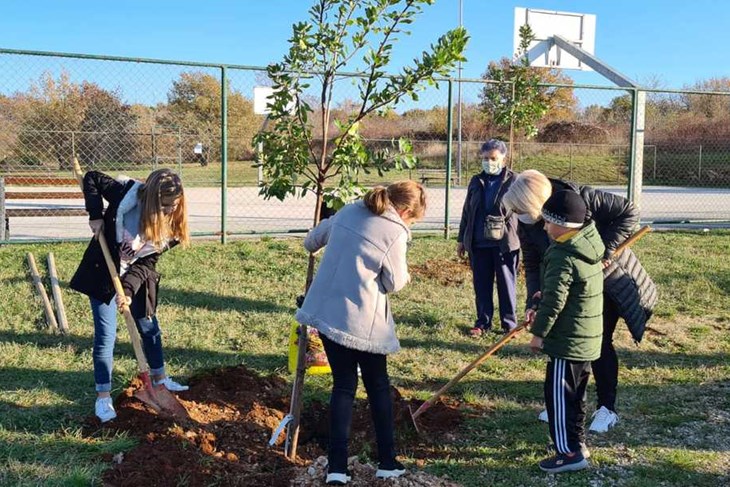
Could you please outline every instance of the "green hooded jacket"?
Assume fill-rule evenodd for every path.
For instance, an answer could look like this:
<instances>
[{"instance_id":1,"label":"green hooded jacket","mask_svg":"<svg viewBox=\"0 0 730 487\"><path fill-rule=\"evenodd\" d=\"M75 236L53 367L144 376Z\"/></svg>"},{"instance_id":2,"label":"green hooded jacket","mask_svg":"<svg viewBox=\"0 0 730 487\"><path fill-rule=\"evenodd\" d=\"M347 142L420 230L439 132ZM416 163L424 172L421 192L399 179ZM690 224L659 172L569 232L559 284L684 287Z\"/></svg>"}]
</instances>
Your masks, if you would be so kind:
<instances>
[{"instance_id":1,"label":"green hooded jacket","mask_svg":"<svg viewBox=\"0 0 730 487\"><path fill-rule=\"evenodd\" d=\"M604 255L605 248L593 221L564 242L553 241L543 257L541 273L541 286L542 298L530 331L535 335L543 338L543 352L552 357L575 361L592 361L598 359L600 355L602 336L603 290L603 277L601 261Z\"/></svg>"}]
</instances>

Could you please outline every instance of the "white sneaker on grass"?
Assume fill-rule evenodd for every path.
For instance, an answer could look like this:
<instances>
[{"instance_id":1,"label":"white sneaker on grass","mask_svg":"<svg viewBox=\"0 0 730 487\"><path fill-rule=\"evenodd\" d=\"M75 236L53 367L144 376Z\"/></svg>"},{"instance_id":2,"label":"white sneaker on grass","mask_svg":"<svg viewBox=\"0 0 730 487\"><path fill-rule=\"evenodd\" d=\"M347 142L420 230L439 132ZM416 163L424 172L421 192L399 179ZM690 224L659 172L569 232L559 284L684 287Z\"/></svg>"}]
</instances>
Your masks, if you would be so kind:
<instances>
[{"instance_id":1,"label":"white sneaker on grass","mask_svg":"<svg viewBox=\"0 0 730 487\"><path fill-rule=\"evenodd\" d=\"M182 385L174 381L171 377L168 376L160 381L153 381L154 386L162 385L170 391L175 392L187 391L189 388L189 386Z\"/></svg>"},{"instance_id":2,"label":"white sneaker on grass","mask_svg":"<svg viewBox=\"0 0 730 487\"><path fill-rule=\"evenodd\" d=\"M392 464L386 465L381 464L376 472L376 478L382 479L395 478L399 477L405 474L406 470L404 466L398 461L394 460Z\"/></svg>"},{"instance_id":3,"label":"white sneaker on grass","mask_svg":"<svg viewBox=\"0 0 730 487\"><path fill-rule=\"evenodd\" d=\"M346 485L352 478L349 472L345 473L327 473L326 480L326 485Z\"/></svg>"},{"instance_id":4,"label":"white sneaker on grass","mask_svg":"<svg viewBox=\"0 0 730 487\"><path fill-rule=\"evenodd\" d=\"M547 423L549 422L548 413L546 409L544 409L539 415L538 417L539 421Z\"/></svg>"},{"instance_id":5,"label":"white sneaker on grass","mask_svg":"<svg viewBox=\"0 0 730 487\"><path fill-rule=\"evenodd\" d=\"M589 428L589 431L600 433L606 432L613 427L619 422L619 416L614 412L603 406L593 414L593 420Z\"/></svg>"},{"instance_id":6,"label":"white sneaker on grass","mask_svg":"<svg viewBox=\"0 0 730 487\"><path fill-rule=\"evenodd\" d=\"M101 397L96 399L95 408L95 414L103 424L117 417L111 397Z\"/></svg>"}]
</instances>

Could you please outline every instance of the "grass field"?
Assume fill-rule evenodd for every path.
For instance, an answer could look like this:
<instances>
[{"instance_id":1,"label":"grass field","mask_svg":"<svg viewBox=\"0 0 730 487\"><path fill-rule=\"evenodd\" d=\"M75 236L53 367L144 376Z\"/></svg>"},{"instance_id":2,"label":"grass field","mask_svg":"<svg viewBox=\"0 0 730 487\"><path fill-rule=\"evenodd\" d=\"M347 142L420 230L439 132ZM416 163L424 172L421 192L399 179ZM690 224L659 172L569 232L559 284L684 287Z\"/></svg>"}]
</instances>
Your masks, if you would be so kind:
<instances>
[{"instance_id":1,"label":"grass field","mask_svg":"<svg viewBox=\"0 0 730 487\"><path fill-rule=\"evenodd\" d=\"M462 381L451 393L474 412L452 438L432 447L440 451L439 459L425 462L425 468L434 474L446 474L467 486L709 486L730 485L730 259L730 232L707 233L651 233L635 249L660 288L661 298L652 327L662 334L649 333L639 348L632 343L623 323L617 333L621 370L618 406L622 422L606 436L589 436L593 468L584 472L557 477L541 474L535 463L546 454L547 428L535 419L542 406L543 359L528 352L524 335ZM79 432L82 421L93 413L93 379L91 371L92 324L87 299L73 292L63 291L72 333L65 338L41 329L42 310L28 279L24 252L33 250L39 263L53 250L62 283L67 284L84 249L80 244L0 247L0 486L97 485L106 465L101 455L130 449L134 441L124 436L85 438ZM294 300L303 287L306 258L299 240L263 240L236 241L224 247L212 242L196 242L189 251L176 249L161 259L162 293L159 312L170 373L183 380L202 368L243 363L262 374L286 374L286 334L294 309ZM472 316L472 284L449 286L420 276L392 301L403 350L389 360L393 383L407 396L424 399L483 350L489 341L474 341L464 336ZM434 237L416 237L408 255L412 265L436 259L453 259L455 243ZM115 393L136 373L126 332L121 331L116 356ZM330 382L328 377L307 380L307 399L326 399ZM589 387L590 408L595 401L592 381Z\"/></svg>"}]
</instances>

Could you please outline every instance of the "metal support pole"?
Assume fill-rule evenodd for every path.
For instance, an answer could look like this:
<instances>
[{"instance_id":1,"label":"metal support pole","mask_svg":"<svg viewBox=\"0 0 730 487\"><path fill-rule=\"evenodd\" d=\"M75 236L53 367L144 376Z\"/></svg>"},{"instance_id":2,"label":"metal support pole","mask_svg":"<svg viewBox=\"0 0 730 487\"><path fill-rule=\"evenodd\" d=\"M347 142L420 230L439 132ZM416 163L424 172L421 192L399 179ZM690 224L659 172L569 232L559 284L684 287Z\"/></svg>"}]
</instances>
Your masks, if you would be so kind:
<instances>
[{"instance_id":1,"label":"metal support pole","mask_svg":"<svg viewBox=\"0 0 730 487\"><path fill-rule=\"evenodd\" d=\"M446 170L445 193L444 233L444 238L447 239L450 237L450 197L452 166L453 127L453 80L449 79L448 82L448 97L447 120L447 138Z\"/></svg>"},{"instance_id":2,"label":"metal support pole","mask_svg":"<svg viewBox=\"0 0 730 487\"><path fill-rule=\"evenodd\" d=\"M227 193L228 175L227 130L227 125L228 85L227 70L224 65L221 69L221 163L221 244L227 244Z\"/></svg>"},{"instance_id":3,"label":"metal support pole","mask_svg":"<svg viewBox=\"0 0 730 487\"><path fill-rule=\"evenodd\" d=\"M458 77L457 94L458 102L457 109L457 135L458 139L457 152L457 181L460 186L462 183L462 173L463 175L462 166L462 85L461 81L462 75L462 62L458 61ZM462 27L463 23L463 1L459 0L459 27Z\"/></svg>"},{"instance_id":4,"label":"metal support pole","mask_svg":"<svg viewBox=\"0 0 730 487\"><path fill-rule=\"evenodd\" d=\"M0 241L6 240L6 223L5 200L5 181L3 177L0 177Z\"/></svg>"},{"instance_id":5,"label":"metal support pole","mask_svg":"<svg viewBox=\"0 0 730 487\"><path fill-rule=\"evenodd\" d=\"M182 128L178 127L178 172L181 177L182 175L182 146L181 129Z\"/></svg>"},{"instance_id":6,"label":"metal support pole","mask_svg":"<svg viewBox=\"0 0 730 487\"><path fill-rule=\"evenodd\" d=\"M151 135L151 141L152 163L152 170L156 170L157 168L157 163L156 142L155 129L155 125L152 126Z\"/></svg>"},{"instance_id":7,"label":"metal support pole","mask_svg":"<svg viewBox=\"0 0 730 487\"><path fill-rule=\"evenodd\" d=\"M646 92L637 89L632 90L633 108L631 128L631 154L629 168L628 195L629 199L638 208L641 204L641 196L643 185L643 163L644 141L645 112Z\"/></svg>"},{"instance_id":8,"label":"metal support pole","mask_svg":"<svg viewBox=\"0 0 730 487\"><path fill-rule=\"evenodd\" d=\"M573 144L569 144L569 177L571 181L574 181L573 168Z\"/></svg>"},{"instance_id":9,"label":"metal support pole","mask_svg":"<svg viewBox=\"0 0 730 487\"><path fill-rule=\"evenodd\" d=\"M700 179L701 181L702 167L702 145L700 145L699 148L698 168L698 179Z\"/></svg>"},{"instance_id":10,"label":"metal support pole","mask_svg":"<svg viewBox=\"0 0 730 487\"><path fill-rule=\"evenodd\" d=\"M654 155L653 160L653 184L657 184L656 180L657 174L657 147L658 146L654 145L653 150Z\"/></svg>"}]
</instances>

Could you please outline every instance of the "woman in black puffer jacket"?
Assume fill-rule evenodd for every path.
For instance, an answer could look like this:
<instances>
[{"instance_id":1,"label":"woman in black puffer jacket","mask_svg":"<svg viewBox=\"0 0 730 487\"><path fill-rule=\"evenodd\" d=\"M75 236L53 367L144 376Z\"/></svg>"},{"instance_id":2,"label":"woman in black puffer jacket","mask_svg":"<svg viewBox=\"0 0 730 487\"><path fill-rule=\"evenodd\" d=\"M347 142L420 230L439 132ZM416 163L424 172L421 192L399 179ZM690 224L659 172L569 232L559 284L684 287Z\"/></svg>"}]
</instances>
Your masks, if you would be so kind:
<instances>
[{"instance_id":1,"label":"woman in black puffer jacket","mask_svg":"<svg viewBox=\"0 0 730 487\"><path fill-rule=\"evenodd\" d=\"M619 318L624 318L635 342L640 342L658 297L655 285L643 268L635 254L629 249L624 252L614 261L612 255L616 248L633 233L639 224L639 212L632 203L625 198L611 193L555 179L549 179L539 171L528 170L518 174L502 202L518 216L518 234L522 250L527 290L527 320L534 313L540 288L540 269L543 256L550 243L541 216L541 210L544 203L553 193L563 190L571 190L580 194L587 205L586 223L593 219L606 248L604 259L604 291L603 338L600 358L592 363L598 396L598 406L589 430L597 432L605 432L619 421L615 406L618 381L618 359L613 343L613 335ZM547 421L547 415L545 411L539 416L541 420Z\"/></svg>"}]
</instances>

